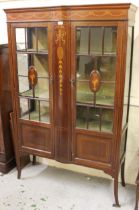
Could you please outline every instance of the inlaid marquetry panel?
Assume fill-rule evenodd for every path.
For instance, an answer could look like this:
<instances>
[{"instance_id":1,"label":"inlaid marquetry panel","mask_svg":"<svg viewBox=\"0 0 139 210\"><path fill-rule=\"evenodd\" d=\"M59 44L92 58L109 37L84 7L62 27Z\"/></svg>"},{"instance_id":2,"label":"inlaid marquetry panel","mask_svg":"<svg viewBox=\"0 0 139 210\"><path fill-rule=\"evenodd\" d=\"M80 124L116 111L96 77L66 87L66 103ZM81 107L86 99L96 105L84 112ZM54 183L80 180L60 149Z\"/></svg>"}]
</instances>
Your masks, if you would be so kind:
<instances>
[{"instance_id":1,"label":"inlaid marquetry panel","mask_svg":"<svg viewBox=\"0 0 139 210\"><path fill-rule=\"evenodd\" d=\"M130 7L133 12L135 10L134 6L129 4L107 4L103 5L90 5L89 7L85 6L63 6L57 7L37 8L21 9L15 10L17 9L10 10L10 13L8 12L9 10L7 9L5 10L7 14L8 20L8 22L14 22L35 21L46 21L71 20L111 20L126 20L129 18L134 22L134 18L132 14L130 18L129 16L128 18L128 10Z\"/></svg>"}]
</instances>

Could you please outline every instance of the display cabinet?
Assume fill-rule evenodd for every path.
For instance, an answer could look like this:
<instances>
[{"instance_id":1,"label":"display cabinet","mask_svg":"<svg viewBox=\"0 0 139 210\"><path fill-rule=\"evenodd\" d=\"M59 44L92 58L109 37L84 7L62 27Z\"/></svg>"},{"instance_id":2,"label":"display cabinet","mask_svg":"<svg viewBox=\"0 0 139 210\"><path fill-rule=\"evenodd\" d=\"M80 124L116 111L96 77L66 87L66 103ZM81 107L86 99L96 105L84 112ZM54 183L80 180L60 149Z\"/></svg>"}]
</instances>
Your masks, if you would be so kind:
<instances>
[{"instance_id":1,"label":"display cabinet","mask_svg":"<svg viewBox=\"0 0 139 210\"><path fill-rule=\"evenodd\" d=\"M72 163L86 166L102 170L114 178L114 185L115 205L119 207L118 194L118 176L121 165L122 184L125 185L124 178L124 171L129 105L133 47L134 19L136 7L130 4L108 4L104 5L70 6L39 8L13 9L6 9L8 24L9 45L12 88L13 110L12 119L18 174L18 178L20 178L21 172L21 156L25 153L43 157L51 158L64 163Z\"/></svg>"},{"instance_id":2,"label":"display cabinet","mask_svg":"<svg viewBox=\"0 0 139 210\"><path fill-rule=\"evenodd\" d=\"M9 172L14 166L15 168L15 159L13 146L12 142L12 138L10 129L10 125L9 120L10 118L9 114L12 110L12 105L11 90L10 85L9 62L8 60L9 56L8 45L6 44L1 44L0 47L0 172L5 173Z\"/></svg>"}]
</instances>

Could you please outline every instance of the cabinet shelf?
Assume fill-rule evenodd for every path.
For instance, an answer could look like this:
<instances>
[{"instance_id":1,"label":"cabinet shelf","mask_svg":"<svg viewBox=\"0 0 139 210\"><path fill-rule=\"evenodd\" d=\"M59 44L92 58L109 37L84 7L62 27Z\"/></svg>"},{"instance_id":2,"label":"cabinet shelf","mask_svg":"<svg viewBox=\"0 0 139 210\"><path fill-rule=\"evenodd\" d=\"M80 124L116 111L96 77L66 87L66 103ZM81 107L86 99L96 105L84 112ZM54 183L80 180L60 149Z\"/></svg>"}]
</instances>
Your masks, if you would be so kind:
<instances>
[{"instance_id":1,"label":"cabinet shelf","mask_svg":"<svg viewBox=\"0 0 139 210\"><path fill-rule=\"evenodd\" d=\"M38 79L49 79L49 77L47 76L37 76ZM18 74L19 77L23 77L28 78L28 75L24 75Z\"/></svg>"},{"instance_id":2,"label":"cabinet shelf","mask_svg":"<svg viewBox=\"0 0 139 210\"><path fill-rule=\"evenodd\" d=\"M117 56L116 53L113 53L101 54L87 53L76 53L76 56L84 56L97 57L116 57Z\"/></svg>"},{"instance_id":3,"label":"cabinet shelf","mask_svg":"<svg viewBox=\"0 0 139 210\"><path fill-rule=\"evenodd\" d=\"M99 104L95 104L95 105L90 102L89 104L89 102L85 103L82 103L77 101L76 104L78 106L90 107L95 108L108 109L114 110L114 106L108 105Z\"/></svg>"},{"instance_id":4,"label":"cabinet shelf","mask_svg":"<svg viewBox=\"0 0 139 210\"><path fill-rule=\"evenodd\" d=\"M16 52L19 54L35 54L44 55L48 55L48 51L43 51L29 50L17 50Z\"/></svg>"},{"instance_id":5,"label":"cabinet shelf","mask_svg":"<svg viewBox=\"0 0 139 210\"><path fill-rule=\"evenodd\" d=\"M28 96L19 95L20 98L30 99L34 100L43 101L49 102L50 100L50 99L38 97L34 97Z\"/></svg>"}]
</instances>

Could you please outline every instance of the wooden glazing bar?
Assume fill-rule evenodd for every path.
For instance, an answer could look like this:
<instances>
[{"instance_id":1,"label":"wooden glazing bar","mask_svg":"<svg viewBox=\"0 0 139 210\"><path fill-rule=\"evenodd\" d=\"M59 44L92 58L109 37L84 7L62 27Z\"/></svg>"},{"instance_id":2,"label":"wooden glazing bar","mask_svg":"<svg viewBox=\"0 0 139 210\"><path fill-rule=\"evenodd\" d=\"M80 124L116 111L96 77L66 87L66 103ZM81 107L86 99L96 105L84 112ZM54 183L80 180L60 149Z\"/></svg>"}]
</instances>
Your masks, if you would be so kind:
<instances>
[{"instance_id":1,"label":"wooden glazing bar","mask_svg":"<svg viewBox=\"0 0 139 210\"><path fill-rule=\"evenodd\" d=\"M93 100L94 102L94 106L96 106L96 93L94 91L94 95L92 96L94 96Z\"/></svg>"},{"instance_id":2,"label":"wooden glazing bar","mask_svg":"<svg viewBox=\"0 0 139 210\"><path fill-rule=\"evenodd\" d=\"M89 126L89 107L87 105L86 110L87 108L86 121L86 127L88 130Z\"/></svg>"},{"instance_id":3,"label":"wooden glazing bar","mask_svg":"<svg viewBox=\"0 0 139 210\"><path fill-rule=\"evenodd\" d=\"M29 116L29 121L30 119L30 101L28 97L28 108L29 112L28 110Z\"/></svg>"},{"instance_id":4,"label":"wooden glazing bar","mask_svg":"<svg viewBox=\"0 0 139 210\"><path fill-rule=\"evenodd\" d=\"M102 108L100 108L99 111L100 116L99 117L99 126L101 132L102 124Z\"/></svg>"},{"instance_id":5,"label":"wooden glazing bar","mask_svg":"<svg viewBox=\"0 0 139 210\"><path fill-rule=\"evenodd\" d=\"M36 43L36 50L38 53L38 28L35 28L35 33L36 41L35 45Z\"/></svg>"},{"instance_id":6,"label":"wooden glazing bar","mask_svg":"<svg viewBox=\"0 0 139 210\"><path fill-rule=\"evenodd\" d=\"M88 55L90 55L90 50L91 38L91 29L92 28L88 27L89 31L88 37L89 35L88 39L89 37L88 41L89 39L88 44Z\"/></svg>"},{"instance_id":7,"label":"wooden glazing bar","mask_svg":"<svg viewBox=\"0 0 139 210\"><path fill-rule=\"evenodd\" d=\"M40 108L40 100L38 100L39 110L39 121L41 121L41 114L40 111L41 113Z\"/></svg>"},{"instance_id":8,"label":"wooden glazing bar","mask_svg":"<svg viewBox=\"0 0 139 210\"><path fill-rule=\"evenodd\" d=\"M104 43L105 31L105 27L103 27L103 31L102 40L102 54L104 57Z\"/></svg>"},{"instance_id":9,"label":"wooden glazing bar","mask_svg":"<svg viewBox=\"0 0 139 210\"><path fill-rule=\"evenodd\" d=\"M25 28L25 50L29 49L28 48L27 35L27 28Z\"/></svg>"}]
</instances>

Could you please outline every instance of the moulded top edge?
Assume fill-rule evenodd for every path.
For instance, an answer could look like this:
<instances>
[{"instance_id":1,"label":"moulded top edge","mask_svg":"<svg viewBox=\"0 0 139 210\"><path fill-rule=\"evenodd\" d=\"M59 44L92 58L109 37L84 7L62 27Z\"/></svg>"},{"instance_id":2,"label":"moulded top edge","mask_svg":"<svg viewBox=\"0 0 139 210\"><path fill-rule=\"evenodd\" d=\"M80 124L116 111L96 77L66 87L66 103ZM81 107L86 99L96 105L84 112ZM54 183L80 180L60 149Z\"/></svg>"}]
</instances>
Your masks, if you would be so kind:
<instances>
[{"instance_id":1,"label":"moulded top edge","mask_svg":"<svg viewBox=\"0 0 139 210\"><path fill-rule=\"evenodd\" d=\"M47 6L43 7L35 7L19 8L13 8L5 9L3 10L7 13L15 13L20 11L20 12L24 11L24 12L28 11L32 11L36 10L34 11L53 10L72 10L81 9L79 10L88 9L128 9L126 10L131 9L135 11L137 10L137 7L134 5L130 3L121 3L117 4L113 3L114 4L95 4L79 5L71 5L51 6L45 7Z\"/></svg>"}]
</instances>

